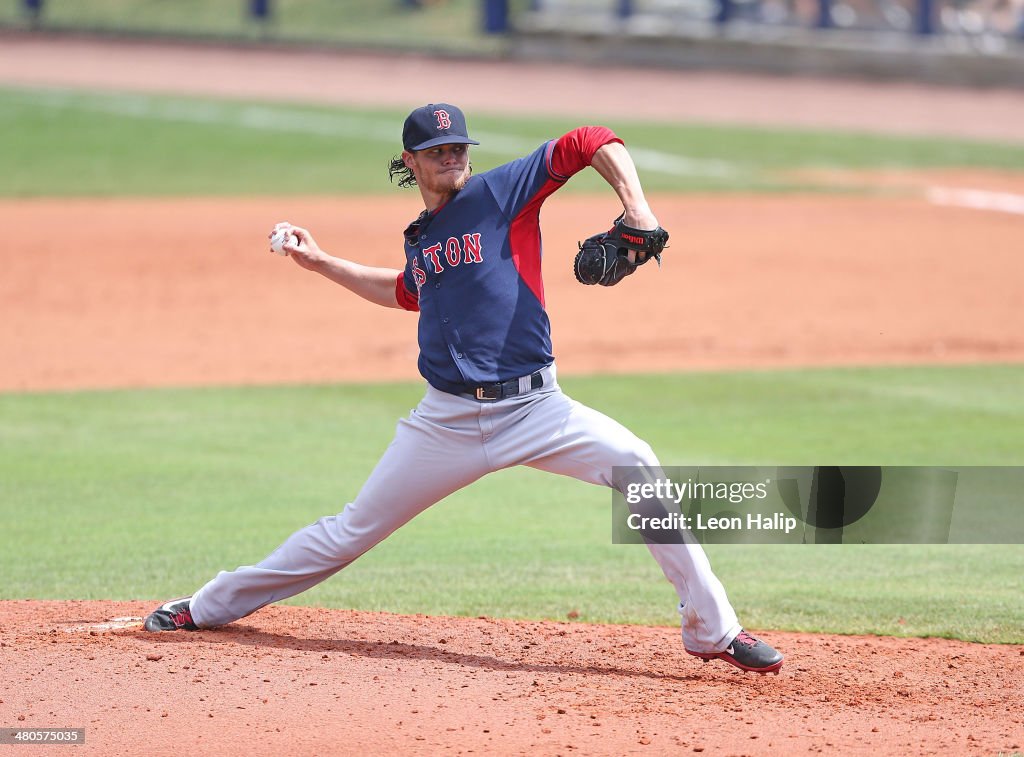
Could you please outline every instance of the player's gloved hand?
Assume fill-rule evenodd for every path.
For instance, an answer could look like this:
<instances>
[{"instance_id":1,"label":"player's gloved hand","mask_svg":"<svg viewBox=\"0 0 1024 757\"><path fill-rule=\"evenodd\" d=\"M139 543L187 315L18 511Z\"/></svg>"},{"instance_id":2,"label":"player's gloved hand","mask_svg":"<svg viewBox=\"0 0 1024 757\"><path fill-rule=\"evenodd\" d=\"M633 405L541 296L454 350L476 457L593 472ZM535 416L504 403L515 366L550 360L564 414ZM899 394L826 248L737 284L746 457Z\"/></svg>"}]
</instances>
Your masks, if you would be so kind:
<instances>
[{"instance_id":1,"label":"player's gloved hand","mask_svg":"<svg viewBox=\"0 0 1024 757\"><path fill-rule=\"evenodd\" d=\"M652 230L641 230L625 225L620 216L608 232L591 236L579 244L579 251L574 262L574 274L580 283L587 285L613 286L652 258L657 259L660 266L662 252L669 238L668 232L659 226Z\"/></svg>"}]
</instances>

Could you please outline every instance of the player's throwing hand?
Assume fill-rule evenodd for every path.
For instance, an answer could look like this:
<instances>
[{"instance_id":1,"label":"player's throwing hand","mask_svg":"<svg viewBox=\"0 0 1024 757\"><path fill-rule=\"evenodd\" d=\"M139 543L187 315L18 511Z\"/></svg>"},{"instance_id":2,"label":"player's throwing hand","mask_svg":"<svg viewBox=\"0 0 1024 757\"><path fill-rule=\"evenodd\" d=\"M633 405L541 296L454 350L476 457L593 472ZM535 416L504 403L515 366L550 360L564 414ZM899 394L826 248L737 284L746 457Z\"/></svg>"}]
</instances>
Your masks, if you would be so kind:
<instances>
[{"instance_id":1,"label":"player's throwing hand","mask_svg":"<svg viewBox=\"0 0 1024 757\"><path fill-rule=\"evenodd\" d=\"M288 255L301 267L312 270L322 263L325 257L315 240L308 230L294 225L288 222L279 222L268 236L271 242L271 251L281 255Z\"/></svg>"}]
</instances>

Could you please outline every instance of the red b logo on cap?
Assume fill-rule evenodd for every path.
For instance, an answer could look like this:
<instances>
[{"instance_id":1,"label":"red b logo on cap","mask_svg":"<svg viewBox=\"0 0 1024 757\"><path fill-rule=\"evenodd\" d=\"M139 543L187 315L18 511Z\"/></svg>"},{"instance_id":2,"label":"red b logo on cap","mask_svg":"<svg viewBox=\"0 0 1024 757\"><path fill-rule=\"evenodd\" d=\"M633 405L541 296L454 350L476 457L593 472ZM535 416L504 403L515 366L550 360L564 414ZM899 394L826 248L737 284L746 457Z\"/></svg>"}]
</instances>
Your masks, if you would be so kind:
<instances>
[{"instance_id":1,"label":"red b logo on cap","mask_svg":"<svg viewBox=\"0 0 1024 757\"><path fill-rule=\"evenodd\" d=\"M448 112L444 110L437 110L433 112L438 122L437 128L440 130L451 128L451 121Z\"/></svg>"}]
</instances>

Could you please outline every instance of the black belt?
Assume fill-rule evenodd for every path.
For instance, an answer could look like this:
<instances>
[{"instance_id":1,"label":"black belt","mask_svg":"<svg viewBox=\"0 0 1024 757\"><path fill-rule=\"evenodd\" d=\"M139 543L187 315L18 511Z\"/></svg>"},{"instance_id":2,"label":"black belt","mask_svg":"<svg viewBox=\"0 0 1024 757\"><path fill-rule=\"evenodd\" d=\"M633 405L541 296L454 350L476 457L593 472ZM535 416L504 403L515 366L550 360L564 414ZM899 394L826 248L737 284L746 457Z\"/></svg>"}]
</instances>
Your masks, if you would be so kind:
<instances>
[{"instance_id":1,"label":"black belt","mask_svg":"<svg viewBox=\"0 0 1024 757\"><path fill-rule=\"evenodd\" d=\"M495 401L519 395L527 391L538 389L544 385L543 374L539 370L530 376L530 387L526 390L520 390L520 378L515 378L502 382L498 382L465 386L463 395L479 401Z\"/></svg>"}]
</instances>

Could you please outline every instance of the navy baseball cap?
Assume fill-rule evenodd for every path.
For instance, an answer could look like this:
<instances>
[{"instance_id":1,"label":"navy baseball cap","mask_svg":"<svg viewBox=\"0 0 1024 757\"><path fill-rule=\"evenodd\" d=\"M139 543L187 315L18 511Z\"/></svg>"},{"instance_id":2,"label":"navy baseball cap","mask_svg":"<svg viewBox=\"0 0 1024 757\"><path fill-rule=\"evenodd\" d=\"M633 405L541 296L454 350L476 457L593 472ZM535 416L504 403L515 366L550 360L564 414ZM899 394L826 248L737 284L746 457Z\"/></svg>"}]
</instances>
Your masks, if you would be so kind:
<instances>
[{"instance_id":1,"label":"navy baseball cap","mask_svg":"<svg viewBox=\"0 0 1024 757\"><path fill-rule=\"evenodd\" d=\"M413 111L405 121L403 131L403 145L406 150L417 151L444 144L468 144L477 145L480 143L468 137L465 116L459 108L453 105L444 103L437 103L423 106Z\"/></svg>"}]
</instances>

